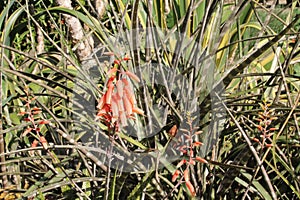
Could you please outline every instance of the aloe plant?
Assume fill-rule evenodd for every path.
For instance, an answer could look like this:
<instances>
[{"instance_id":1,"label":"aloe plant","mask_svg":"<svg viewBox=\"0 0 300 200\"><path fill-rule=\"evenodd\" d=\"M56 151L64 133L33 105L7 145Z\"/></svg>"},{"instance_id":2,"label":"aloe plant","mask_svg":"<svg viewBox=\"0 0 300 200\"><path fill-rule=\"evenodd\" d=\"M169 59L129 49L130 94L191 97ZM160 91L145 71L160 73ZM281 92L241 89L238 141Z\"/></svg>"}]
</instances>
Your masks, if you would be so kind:
<instances>
[{"instance_id":1,"label":"aloe plant","mask_svg":"<svg viewBox=\"0 0 300 200\"><path fill-rule=\"evenodd\" d=\"M2 118L0 140L1 174L1 198L58 199L186 199L190 198L209 199L221 198L232 199L258 198L267 199L299 199L299 127L298 123L299 87L299 15L296 1L289 6L267 6L257 1L205 1L201 0L147 1L72 1L72 7L61 7L53 1L16 1L10 0L1 5L0 23L1 81L1 114ZM114 98L127 91L126 79L131 87L130 97L136 102L110 100L111 109L105 109L101 103L112 84L116 86ZM66 17L71 17L81 24L83 37L74 43L71 24L67 23ZM81 43L92 37L96 45L88 55L81 57L76 50ZM112 114L110 121L100 120L108 114ZM136 75L141 82L131 81ZM111 80L112 69L114 76Z\"/></svg>"}]
</instances>

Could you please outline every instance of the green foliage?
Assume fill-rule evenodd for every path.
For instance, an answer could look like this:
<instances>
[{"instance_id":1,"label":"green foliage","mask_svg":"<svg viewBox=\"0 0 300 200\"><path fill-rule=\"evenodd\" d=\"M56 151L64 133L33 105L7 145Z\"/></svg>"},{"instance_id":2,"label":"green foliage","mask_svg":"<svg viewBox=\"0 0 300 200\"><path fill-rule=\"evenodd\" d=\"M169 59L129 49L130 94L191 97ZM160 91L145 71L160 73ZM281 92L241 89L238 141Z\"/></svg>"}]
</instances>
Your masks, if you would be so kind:
<instances>
[{"instance_id":1,"label":"green foliage","mask_svg":"<svg viewBox=\"0 0 300 200\"><path fill-rule=\"evenodd\" d=\"M91 131L98 134L106 140L113 143L117 150L125 155L129 152L165 153L175 139L167 133L177 122L167 123L167 115L171 114L181 125L182 130L189 114L195 118L195 128L204 132L197 137L204 145L196 150L195 155L207 158L208 164L198 163L190 167L191 179L199 199L214 199L220 196L225 199L300 199L299 111L300 69L299 26L299 10L294 2L291 7L266 8L256 1L238 1L234 4L226 1L201 1L195 0L155 1L107 1L106 14L99 19L88 1L72 1L73 10L57 7L54 1L12 1L5 1L0 7L0 15L1 115L2 129L0 135L0 149L1 165L6 166L1 172L1 198L5 199L12 195L35 199L186 199L190 198L188 189L183 182L170 182L179 160L169 161L154 156L156 165L148 171L125 172L120 165L116 170L102 164L110 157L91 157L88 151L80 149L80 142ZM145 127L150 117L161 130L157 135L141 140L144 131L138 128L135 135L123 131L112 137L106 125L95 120L95 108L88 107L102 96L108 70L113 66L105 54L99 57L96 69L78 61L64 18L65 14L76 16L86 27L85 34L93 36L94 40L106 53L112 52L118 60L126 55L132 58L123 67L142 77L146 87L135 88L138 105L147 111L144 116L138 117L131 125L137 127ZM162 77L164 71L159 65L166 66L188 82L181 85L171 78L159 85L154 84L152 74ZM272 135L266 139L269 146L261 145L261 113L269 112L272 119L268 127L274 128ZM126 41L118 41L123 32L138 29L145 37L120 52ZM19 114L27 109L23 98L32 98L30 108L38 107L42 112L37 114L33 122L24 120L28 114ZM150 38L159 39L165 45L148 48L146 41ZM39 30L43 34L44 52L37 52ZM175 98L166 95L173 87L184 92ZM191 98L200 112L193 112L193 107L185 104ZM148 63L158 67L141 71L139 67ZM26 131L40 123L39 130ZM47 148L41 140L42 136L46 138ZM144 164L141 160L136 159L137 164ZM43 119L51 122L43 125ZM167 106L156 108L155 104ZM33 145L35 140L39 141L38 145ZM156 28L151 31L147 27ZM139 48L133 48L139 43Z\"/></svg>"}]
</instances>

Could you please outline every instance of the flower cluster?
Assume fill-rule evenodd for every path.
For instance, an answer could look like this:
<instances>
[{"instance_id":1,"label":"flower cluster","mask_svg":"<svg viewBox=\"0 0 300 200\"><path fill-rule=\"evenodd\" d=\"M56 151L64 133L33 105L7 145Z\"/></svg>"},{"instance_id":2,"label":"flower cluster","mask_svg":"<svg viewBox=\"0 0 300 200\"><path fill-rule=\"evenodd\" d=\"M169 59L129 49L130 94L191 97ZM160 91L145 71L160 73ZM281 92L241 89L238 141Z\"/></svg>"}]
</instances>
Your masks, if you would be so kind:
<instances>
[{"instance_id":1,"label":"flower cluster","mask_svg":"<svg viewBox=\"0 0 300 200\"><path fill-rule=\"evenodd\" d=\"M45 124L49 124L51 122L49 121L44 119L40 119L40 118L39 114L42 112L41 108L34 106L36 98L37 97L31 97L29 93L28 88L25 88L24 92L25 90L26 97L22 97L20 98L25 104L25 109L18 113L18 115L23 116L23 120L27 122L30 122L31 124L30 126L26 128L22 135L24 137L28 135L30 133L34 135L37 139L33 140L32 147L36 147L39 142L41 143L44 149L48 149L48 145L47 141L44 136L40 134L41 126Z\"/></svg>"},{"instance_id":2,"label":"flower cluster","mask_svg":"<svg viewBox=\"0 0 300 200\"><path fill-rule=\"evenodd\" d=\"M271 144L266 142L267 140L272 141L270 137L273 135L275 130L277 130L276 128L272 127L270 127L272 122L272 121L277 119L278 118L274 117L274 109L270 109L271 104L260 104L261 108L262 108L263 112L259 112L258 118L256 119L259 123L260 124L256 124L257 129L259 130L261 134L260 136L261 140L257 139L258 138L253 138L254 141L260 143L261 146L264 147L270 147L273 145Z\"/></svg>"},{"instance_id":3,"label":"flower cluster","mask_svg":"<svg viewBox=\"0 0 300 200\"><path fill-rule=\"evenodd\" d=\"M183 145L179 147L180 152L183 154L184 158L177 164L175 172L173 174L172 178L172 182L176 181L178 177L183 174L183 178L182 175L180 180L183 184L183 179L186 186L192 196L196 196L196 192L194 187L190 180L190 170L189 172L190 167L196 164L196 162L205 163L206 165L207 161L203 158L195 155L194 151L195 152L196 148L201 146L203 143L198 141L194 141L194 139L197 135L201 133L203 131L196 131L197 129L192 127L192 123L191 122L187 123L190 125L190 130L186 130L182 129L181 130L187 133L184 134L185 140L185 141L187 145ZM185 169L182 174L182 172L178 169L180 168L185 165Z\"/></svg>"},{"instance_id":4,"label":"flower cluster","mask_svg":"<svg viewBox=\"0 0 300 200\"><path fill-rule=\"evenodd\" d=\"M106 91L99 101L97 107L98 111L97 115L96 120L100 119L102 121L110 128L115 127L115 128L127 126L127 118L134 118L134 113L143 115L143 110L142 110L136 106L136 101L132 86L129 82L129 80L133 80L139 82L140 80L136 75L129 71L125 71L118 69L121 61L118 60L113 63L115 63L115 67L109 70L107 74L109 78L106 84Z\"/></svg>"}]
</instances>

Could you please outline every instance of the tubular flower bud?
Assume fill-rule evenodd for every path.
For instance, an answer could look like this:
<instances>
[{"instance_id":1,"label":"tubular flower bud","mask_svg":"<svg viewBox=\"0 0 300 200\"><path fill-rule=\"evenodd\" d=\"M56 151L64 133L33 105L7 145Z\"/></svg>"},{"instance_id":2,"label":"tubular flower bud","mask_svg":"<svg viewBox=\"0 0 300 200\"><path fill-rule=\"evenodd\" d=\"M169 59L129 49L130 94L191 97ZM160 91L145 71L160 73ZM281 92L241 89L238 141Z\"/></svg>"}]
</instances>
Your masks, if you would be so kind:
<instances>
[{"instance_id":1,"label":"tubular flower bud","mask_svg":"<svg viewBox=\"0 0 300 200\"><path fill-rule=\"evenodd\" d=\"M176 178L177 179L181 172L179 170L175 170L175 171L172 177L172 182L175 182Z\"/></svg>"},{"instance_id":2,"label":"tubular flower bud","mask_svg":"<svg viewBox=\"0 0 300 200\"><path fill-rule=\"evenodd\" d=\"M184 179L186 182L190 181L189 176L189 172L187 168L184 172Z\"/></svg>"},{"instance_id":3,"label":"tubular flower bud","mask_svg":"<svg viewBox=\"0 0 300 200\"><path fill-rule=\"evenodd\" d=\"M116 119L120 116L118 114L119 112L117 102L117 100L115 96L115 94L112 98L111 107L112 112L112 116L115 120Z\"/></svg>"},{"instance_id":4,"label":"tubular flower bud","mask_svg":"<svg viewBox=\"0 0 300 200\"><path fill-rule=\"evenodd\" d=\"M144 114L144 111L136 107L133 107L132 111L135 113L142 115Z\"/></svg>"},{"instance_id":5,"label":"tubular flower bud","mask_svg":"<svg viewBox=\"0 0 300 200\"><path fill-rule=\"evenodd\" d=\"M200 162L203 163L207 164L208 163L205 159L198 156L195 158L195 160Z\"/></svg>"},{"instance_id":6,"label":"tubular flower bud","mask_svg":"<svg viewBox=\"0 0 300 200\"><path fill-rule=\"evenodd\" d=\"M140 82L140 79L137 77L139 76L137 76L131 72L129 71L124 72L127 74L125 75L127 75L132 79L137 82Z\"/></svg>"},{"instance_id":7,"label":"tubular flower bud","mask_svg":"<svg viewBox=\"0 0 300 200\"><path fill-rule=\"evenodd\" d=\"M40 136L40 138L39 139L43 147L43 148L47 150L48 149L48 145L47 141L44 136Z\"/></svg>"},{"instance_id":8,"label":"tubular flower bud","mask_svg":"<svg viewBox=\"0 0 300 200\"><path fill-rule=\"evenodd\" d=\"M193 143L194 148L195 147L203 145L203 143L198 141L197 141Z\"/></svg>"},{"instance_id":9,"label":"tubular flower bud","mask_svg":"<svg viewBox=\"0 0 300 200\"><path fill-rule=\"evenodd\" d=\"M116 72L120 70L116 67L108 70L108 75L111 75L108 80L106 85L107 89L104 95L100 99L97 106L98 110L97 117L96 115L96 120L100 119L104 121L107 126L111 127L112 125L116 127L123 127L128 125L127 122L128 119L134 119L133 114L134 113L143 115L143 110L135 106L136 102L135 95L132 88L127 79L129 78L136 81L140 81L136 75L131 72L126 71L126 72L121 71L117 76ZM119 64L120 60L116 60L114 64Z\"/></svg>"},{"instance_id":10,"label":"tubular flower bud","mask_svg":"<svg viewBox=\"0 0 300 200\"><path fill-rule=\"evenodd\" d=\"M123 83L120 79L119 81L118 79L117 83L116 87L117 85L117 90L118 94L122 99L123 95Z\"/></svg>"},{"instance_id":11,"label":"tubular flower bud","mask_svg":"<svg viewBox=\"0 0 300 200\"><path fill-rule=\"evenodd\" d=\"M107 91L106 96L106 100L105 98L106 102L105 100L106 104L111 104L111 100L114 87L114 85L112 84L110 84Z\"/></svg>"},{"instance_id":12,"label":"tubular flower bud","mask_svg":"<svg viewBox=\"0 0 300 200\"><path fill-rule=\"evenodd\" d=\"M130 116L133 112L133 107L126 95L124 96L123 97L123 101L125 109L127 116Z\"/></svg>"},{"instance_id":13,"label":"tubular flower bud","mask_svg":"<svg viewBox=\"0 0 300 200\"><path fill-rule=\"evenodd\" d=\"M176 168L178 168L182 166L182 165L186 163L186 160L185 159L181 160L177 165Z\"/></svg>"},{"instance_id":14,"label":"tubular flower bud","mask_svg":"<svg viewBox=\"0 0 300 200\"><path fill-rule=\"evenodd\" d=\"M194 187L190 181L188 181L187 180L186 185L192 196L196 196L196 193Z\"/></svg>"}]
</instances>

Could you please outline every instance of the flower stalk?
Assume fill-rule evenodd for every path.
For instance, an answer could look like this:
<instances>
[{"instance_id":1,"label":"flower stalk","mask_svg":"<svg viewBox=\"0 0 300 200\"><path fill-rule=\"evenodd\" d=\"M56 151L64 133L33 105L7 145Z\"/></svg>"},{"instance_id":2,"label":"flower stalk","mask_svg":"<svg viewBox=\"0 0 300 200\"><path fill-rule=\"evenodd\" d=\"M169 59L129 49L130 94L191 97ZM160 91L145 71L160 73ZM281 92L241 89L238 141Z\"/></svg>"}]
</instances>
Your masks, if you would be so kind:
<instances>
[{"instance_id":1,"label":"flower stalk","mask_svg":"<svg viewBox=\"0 0 300 200\"><path fill-rule=\"evenodd\" d=\"M195 188L190 179L190 168L196 164L197 162L206 164L208 163L205 159L201 157L196 155L197 149L197 147L200 147L203 143L199 141L195 141L195 137L199 134L203 132L201 131L197 131L197 128L193 128L192 121L189 116L188 120L189 130L180 129L182 130L180 131L186 132L184 135L186 144L182 145L179 147L179 151L183 154L183 158L177 165L172 177L172 182L174 182L179 178L180 178L179 185L183 183L185 183L185 185L191 196L196 196L196 192ZM183 173L178 169L185 167L184 168ZM181 175L183 174L183 178L179 175Z\"/></svg>"},{"instance_id":2,"label":"flower stalk","mask_svg":"<svg viewBox=\"0 0 300 200\"><path fill-rule=\"evenodd\" d=\"M134 73L120 69L122 60L114 60L114 67L107 72L108 78L106 85L106 90L104 94L100 99L97 106L98 110L97 114L96 119L102 121L109 129L114 128L118 131L119 128L128 126L128 119L134 118L134 114L138 114L143 115L144 111L136 106L136 101L134 92L132 87L129 81L132 80L136 82L140 82L140 80ZM122 59L125 61L130 60L127 58Z\"/></svg>"}]
</instances>

